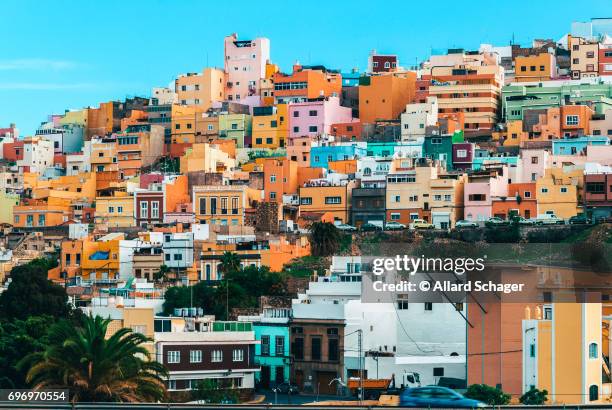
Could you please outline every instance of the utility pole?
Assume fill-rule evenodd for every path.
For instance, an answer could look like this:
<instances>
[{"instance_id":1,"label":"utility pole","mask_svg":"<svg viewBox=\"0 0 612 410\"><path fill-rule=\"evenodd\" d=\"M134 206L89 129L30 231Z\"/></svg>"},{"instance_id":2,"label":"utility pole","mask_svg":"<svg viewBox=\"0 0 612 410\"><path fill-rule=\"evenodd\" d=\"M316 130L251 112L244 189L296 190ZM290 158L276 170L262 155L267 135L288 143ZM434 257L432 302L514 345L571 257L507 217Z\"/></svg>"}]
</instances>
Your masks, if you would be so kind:
<instances>
[{"instance_id":1,"label":"utility pole","mask_svg":"<svg viewBox=\"0 0 612 410\"><path fill-rule=\"evenodd\" d=\"M360 403L364 402L363 401L363 373L362 350L362 330L360 329L357 331L358 335L358 347L359 369L359 395Z\"/></svg>"}]
</instances>

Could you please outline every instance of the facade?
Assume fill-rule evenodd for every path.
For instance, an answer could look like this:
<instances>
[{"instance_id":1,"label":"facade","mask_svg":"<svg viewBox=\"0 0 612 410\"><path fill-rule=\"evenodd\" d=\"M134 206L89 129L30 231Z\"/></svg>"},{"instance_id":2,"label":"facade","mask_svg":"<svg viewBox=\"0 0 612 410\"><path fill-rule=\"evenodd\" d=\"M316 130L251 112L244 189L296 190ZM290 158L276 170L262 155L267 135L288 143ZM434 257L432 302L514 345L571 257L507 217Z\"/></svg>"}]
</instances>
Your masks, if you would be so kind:
<instances>
[{"instance_id":1,"label":"facade","mask_svg":"<svg viewBox=\"0 0 612 410\"><path fill-rule=\"evenodd\" d=\"M253 148L270 148L268 149L284 148L287 142L289 126L289 121L286 104L279 104L275 106L257 107L254 108L252 120L252 144Z\"/></svg>"},{"instance_id":2,"label":"facade","mask_svg":"<svg viewBox=\"0 0 612 410\"><path fill-rule=\"evenodd\" d=\"M419 103L407 104L406 107L405 112L401 114L401 141L413 140L419 137L423 137L426 135L427 127L431 127L437 125L438 119L438 106L436 97L427 97L427 101L424 103Z\"/></svg>"},{"instance_id":3,"label":"facade","mask_svg":"<svg viewBox=\"0 0 612 410\"><path fill-rule=\"evenodd\" d=\"M250 206L254 193L251 189L243 185L229 186L218 186L211 185L207 186L194 186L192 195L193 201L193 207L195 214L196 220L201 223L205 223L213 225L225 225L240 226L244 225L246 211Z\"/></svg>"},{"instance_id":4,"label":"facade","mask_svg":"<svg viewBox=\"0 0 612 410\"><path fill-rule=\"evenodd\" d=\"M362 123L372 123L382 120L394 120L398 119L408 103L414 100L415 90L416 74L412 72L405 72L407 73L374 76L366 78L359 86L359 118Z\"/></svg>"},{"instance_id":5,"label":"facade","mask_svg":"<svg viewBox=\"0 0 612 410\"><path fill-rule=\"evenodd\" d=\"M275 103L280 104L306 102L311 99L331 97L339 97L342 89L342 85L341 74L337 71L328 69L322 66L302 66L297 64L294 65L292 74L286 74L278 72L273 75L274 91Z\"/></svg>"},{"instance_id":6,"label":"facade","mask_svg":"<svg viewBox=\"0 0 612 410\"><path fill-rule=\"evenodd\" d=\"M251 135L252 137L252 116L247 114L225 114L219 116L219 138L227 140L235 140L237 148L243 148L251 146L252 142Z\"/></svg>"},{"instance_id":7,"label":"facade","mask_svg":"<svg viewBox=\"0 0 612 410\"><path fill-rule=\"evenodd\" d=\"M386 209L385 204L386 196L385 183L381 181L380 185L376 184L377 187L370 187L366 188L362 187L353 189L351 200L351 225L358 227L366 223L370 223L382 227L386 221Z\"/></svg>"},{"instance_id":8,"label":"facade","mask_svg":"<svg viewBox=\"0 0 612 410\"><path fill-rule=\"evenodd\" d=\"M307 136L314 139L331 133L332 124L337 123L347 123L352 121L351 109L340 106L340 100L336 97L331 97L324 99L319 99L306 102L293 103L288 106L289 130L289 139Z\"/></svg>"},{"instance_id":9,"label":"facade","mask_svg":"<svg viewBox=\"0 0 612 410\"><path fill-rule=\"evenodd\" d=\"M270 58L270 41L266 38L256 38L252 40L238 40L238 34L234 33L224 39L224 68L226 81L225 86L225 95L227 100L239 102L255 95L260 95L259 85L261 80L266 78L266 65Z\"/></svg>"},{"instance_id":10,"label":"facade","mask_svg":"<svg viewBox=\"0 0 612 410\"><path fill-rule=\"evenodd\" d=\"M541 81L548 81L557 78L557 62L554 54L546 53L541 53L536 55L522 56L516 56L514 60L515 70L515 81L518 82Z\"/></svg>"},{"instance_id":11,"label":"facade","mask_svg":"<svg viewBox=\"0 0 612 410\"><path fill-rule=\"evenodd\" d=\"M334 221L338 221L342 223L349 223L353 189L356 185L356 181L352 181L344 180L338 183L331 183L324 181L319 182L315 180L315 182L311 182L299 187L298 192L300 200L300 212L330 213L333 217Z\"/></svg>"},{"instance_id":12,"label":"facade","mask_svg":"<svg viewBox=\"0 0 612 410\"><path fill-rule=\"evenodd\" d=\"M584 201L585 213L590 217L595 219L600 218L610 218L612 215L612 172L604 172L600 173L596 171L598 173L585 173L584 178Z\"/></svg>"},{"instance_id":13,"label":"facade","mask_svg":"<svg viewBox=\"0 0 612 410\"><path fill-rule=\"evenodd\" d=\"M598 68L599 45L597 41L592 41L576 36L568 35L567 40L571 53L571 78L574 79L590 78L598 76Z\"/></svg>"},{"instance_id":14,"label":"facade","mask_svg":"<svg viewBox=\"0 0 612 410\"><path fill-rule=\"evenodd\" d=\"M189 73L180 75L175 81L176 101L182 105L199 105L203 107L204 111L212 107L213 102L225 100L225 75L224 71L216 68L206 68L200 73Z\"/></svg>"}]
</instances>

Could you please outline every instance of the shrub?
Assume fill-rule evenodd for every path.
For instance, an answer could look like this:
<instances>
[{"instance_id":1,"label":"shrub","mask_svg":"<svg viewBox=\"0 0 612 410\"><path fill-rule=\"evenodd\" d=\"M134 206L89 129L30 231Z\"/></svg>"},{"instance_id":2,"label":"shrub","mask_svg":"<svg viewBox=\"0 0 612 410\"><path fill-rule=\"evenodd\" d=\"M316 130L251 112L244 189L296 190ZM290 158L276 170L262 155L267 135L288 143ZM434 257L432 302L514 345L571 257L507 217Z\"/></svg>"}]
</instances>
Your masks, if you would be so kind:
<instances>
[{"instance_id":1,"label":"shrub","mask_svg":"<svg viewBox=\"0 0 612 410\"><path fill-rule=\"evenodd\" d=\"M547 400L547 395L548 393L546 389L540 391L536 388L531 388L530 390L521 396L519 400L521 404L528 405L543 405Z\"/></svg>"},{"instance_id":2,"label":"shrub","mask_svg":"<svg viewBox=\"0 0 612 410\"><path fill-rule=\"evenodd\" d=\"M505 393L501 390L495 387L492 387L485 384L473 384L468 387L465 397L483 402L489 405L505 405L509 403L511 396Z\"/></svg>"}]
</instances>

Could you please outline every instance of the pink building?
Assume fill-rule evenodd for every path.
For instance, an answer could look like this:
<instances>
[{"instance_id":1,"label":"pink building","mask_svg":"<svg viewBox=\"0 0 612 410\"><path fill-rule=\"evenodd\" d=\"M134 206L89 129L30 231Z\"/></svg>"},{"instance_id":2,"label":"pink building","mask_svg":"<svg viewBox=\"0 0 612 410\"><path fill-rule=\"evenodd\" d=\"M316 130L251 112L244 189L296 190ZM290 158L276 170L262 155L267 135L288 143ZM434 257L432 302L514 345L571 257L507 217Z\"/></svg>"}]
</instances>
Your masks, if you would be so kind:
<instances>
[{"instance_id":1,"label":"pink building","mask_svg":"<svg viewBox=\"0 0 612 410\"><path fill-rule=\"evenodd\" d=\"M319 99L306 102L289 104L289 140L300 137L307 137L314 138L326 134L330 134L332 124L339 123L345 123L359 120L352 119L352 112L351 108L341 106L340 101L338 97L330 97L323 99Z\"/></svg>"},{"instance_id":2,"label":"pink building","mask_svg":"<svg viewBox=\"0 0 612 410\"><path fill-rule=\"evenodd\" d=\"M523 148L521 151L521 174L520 179L511 181L513 182L522 183L536 182L535 181L543 176L546 168L550 168L552 163L552 157L549 151L544 149L529 149Z\"/></svg>"},{"instance_id":3,"label":"pink building","mask_svg":"<svg viewBox=\"0 0 612 410\"><path fill-rule=\"evenodd\" d=\"M236 101L240 102L249 96L259 95L259 88L260 80L265 78L266 74L266 64L270 58L270 43L268 38L257 38L253 40L243 40L239 41L236 32L231 35L226 37L224 42L225 54L224 67L227 80L225 90L225 94L228 100Z\"/></svg>"},{"instance_id":4,"label":"pink building","mask_svg":"<svg viewBox=\"0 0 612 410\"><path fill-rule=\"evenodd\" d=\"M504 167L486 170L475 173L469 176L464 188L464 211L465 219L475 221L485 221L492 216L492 202L508 195L508 169L505 165Z\"/></svg>"}]
</instances>

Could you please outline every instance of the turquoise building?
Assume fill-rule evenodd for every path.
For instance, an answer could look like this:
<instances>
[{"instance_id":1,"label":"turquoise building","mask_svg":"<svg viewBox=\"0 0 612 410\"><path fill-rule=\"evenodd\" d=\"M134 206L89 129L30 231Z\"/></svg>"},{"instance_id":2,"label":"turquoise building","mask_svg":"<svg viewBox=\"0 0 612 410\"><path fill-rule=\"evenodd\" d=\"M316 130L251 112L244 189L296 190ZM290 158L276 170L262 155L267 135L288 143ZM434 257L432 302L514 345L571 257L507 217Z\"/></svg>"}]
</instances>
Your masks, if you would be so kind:
<instances>
[{"instance_id":1,"label":"turquoise building","mask_svg":"<svg viewBox=\"0 0 612 410\"><path fill-rule=\"evenodd\" d=\"M248 318L253 321L253 327L255 334L255 339L261 343L255 346L255 362L261 369L255 376L257 385L262 388L267 389L273 388L285 382L289 382L290 372L290 356L289 351L290 347L289 328L289 322L291 315L291 309L287 308L265 308L264 313L255 318Z\"/></svg>"},{"instance_id":2,"label":"turquoise building","mask_svg":"<svg viewBox=\"0 0 612 410\"><path fill-rule=\"evenodd\" d=\"M552 140L552 147L553 155L574 155L583 152L588 145L610 145L610 139L606 136L582 136L584 137L570 138L565 138Z\"/></svg>"}]
</instances>

